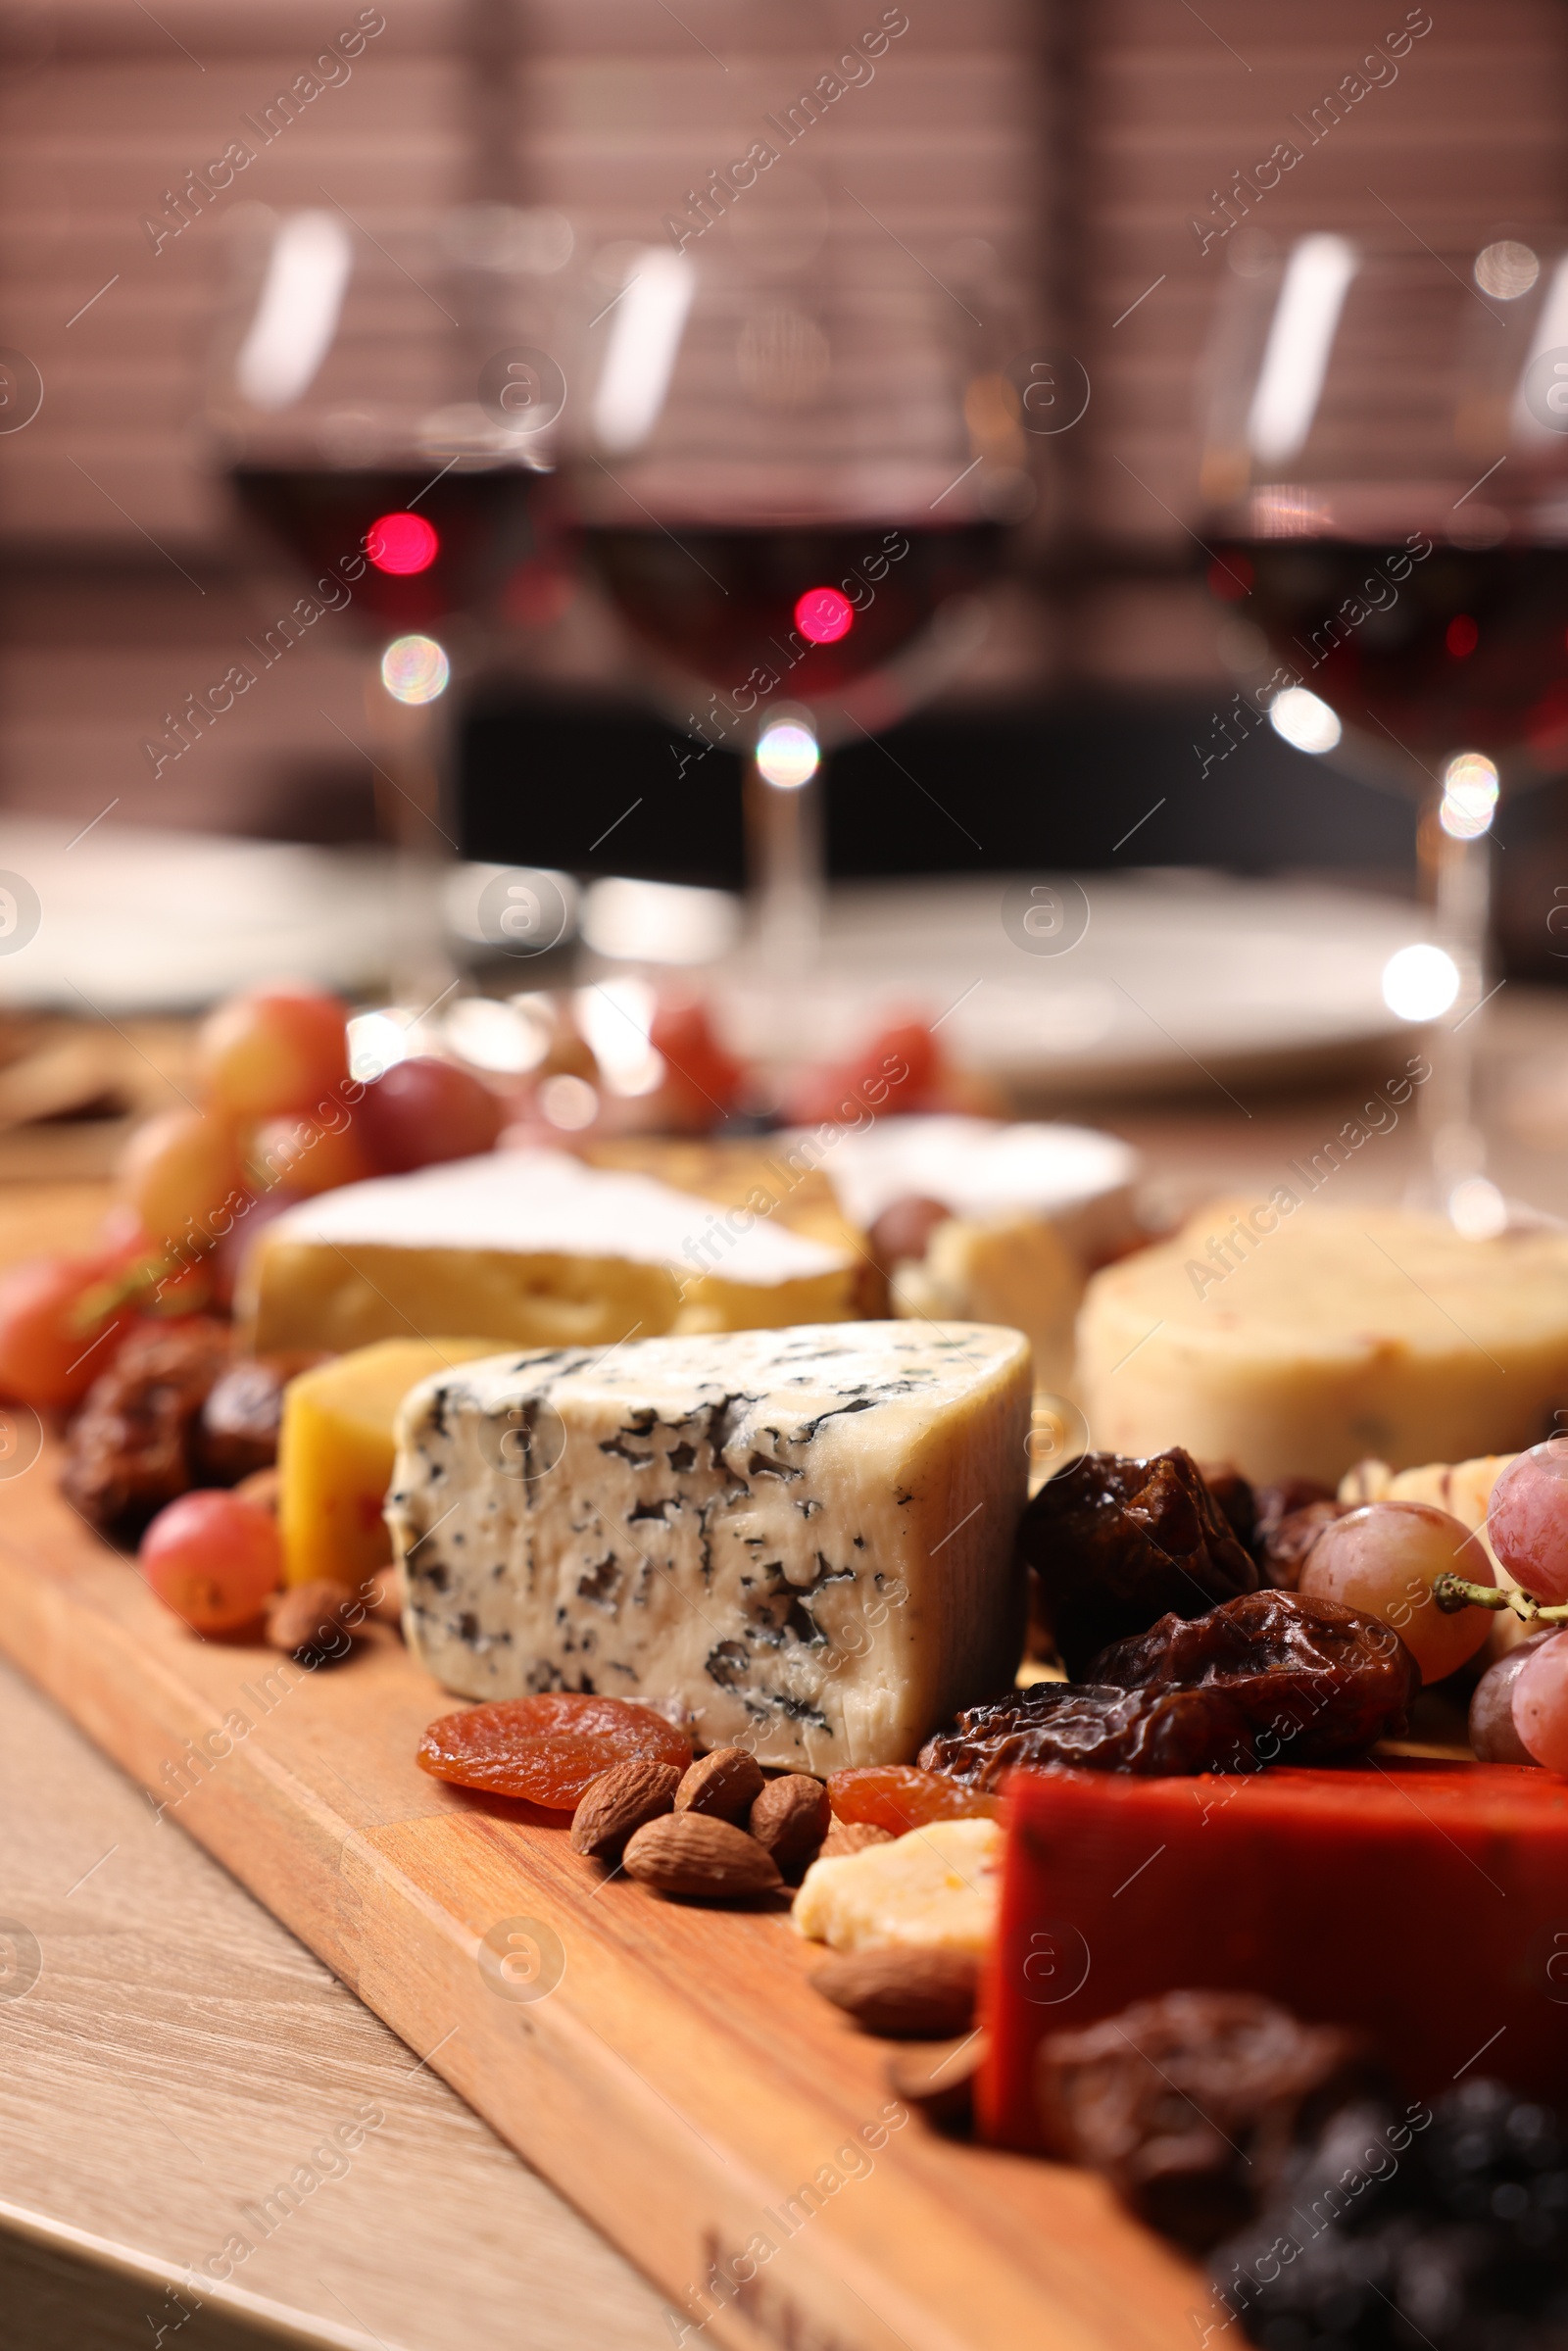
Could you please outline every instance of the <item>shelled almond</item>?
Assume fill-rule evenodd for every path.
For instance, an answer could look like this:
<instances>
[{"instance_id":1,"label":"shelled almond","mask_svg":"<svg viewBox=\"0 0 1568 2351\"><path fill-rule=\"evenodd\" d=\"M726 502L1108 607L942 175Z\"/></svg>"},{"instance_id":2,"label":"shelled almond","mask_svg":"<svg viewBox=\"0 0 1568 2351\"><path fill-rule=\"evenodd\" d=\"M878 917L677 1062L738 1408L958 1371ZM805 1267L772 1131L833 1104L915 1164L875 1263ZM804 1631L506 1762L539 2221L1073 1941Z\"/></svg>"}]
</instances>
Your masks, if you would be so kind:
<instances>
[{"instance_id":1,"label":"shelled almond","mask_svg":"<svg viewBox=\"0 0 1568 2351\"><path fill-rule=\"evenodd\" d=\"M627 1875L666 1895L717 1900L742 1898L780 1888L783 1880L771 1854L745 1831L730 1822L688 1809L649 1821L630 1837L623 1853Z\"/></svg>"},{"instance_id":2,"label":"shelled almond","mask_svg":"<svg viewBox=\"0 0 1568 2351\"><path fill-rule=\"evenodd\" d=\"M570 1839L573 1850L592 1858L615 1859L631 1837L650 1822L671 1812L681 1776L676 1766L640 1758L615 1766L593 1783L580 1799L571 1825Z\"/></svg>"},{"instance_id":3,"label":"shelled almond","mask_svg":"<svg viewBox=\"0 0 1568 2351\"><path fill-rule=\"evenodd\" d=\"M764 1787L763 1773L752 1755L734 1746L715 1749L694 1761L683 1777L675 1796L674 1809L736 1823L744 1821Z\"/></svg>"},{"instance_id":4,"label":"shelled almond","mask_svg":"<svg viewBox=\"0 0 1568 2351\"><path fill-rule=\"evenodd\" d=\"M814 1988L871 2033L893 2038L937 2038L961 2033L972 2025L978 1986L978 1960L970 1953L933 1945L905 1945L870 1948L839 1954L813 1971L810 1981Z\"/></svg>"}]
</instances>

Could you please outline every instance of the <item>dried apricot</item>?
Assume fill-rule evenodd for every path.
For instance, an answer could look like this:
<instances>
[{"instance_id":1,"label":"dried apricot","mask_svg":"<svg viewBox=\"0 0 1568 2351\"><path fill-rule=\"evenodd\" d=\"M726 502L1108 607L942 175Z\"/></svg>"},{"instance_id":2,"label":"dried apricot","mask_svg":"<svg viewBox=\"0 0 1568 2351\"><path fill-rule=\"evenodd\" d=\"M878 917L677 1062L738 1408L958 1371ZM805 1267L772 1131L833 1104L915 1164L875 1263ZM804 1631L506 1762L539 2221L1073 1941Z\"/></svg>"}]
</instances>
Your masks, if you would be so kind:
<instances>
[{"instance_id":1,"label":"dried apricot","mask_svg":"<svg viewBox=\"0 0 1568 2351\"><path fill-rule=\"evenodd\" d=\"M416 1758L424 1770L447 1781L569 1813L592 1782L619 1763L640 1759L674 1765L683 1772L693 1758L690 1739L651 1708L616 1698L554 1691L515 1700L482 1704L446 1715L427 1727Z\"/></svg>"},{"instance_id":2,"label":"dried apricot","mask_svg":"<svg viewBox=\"0 0 1568 2351\"><path fill-rule=\"evenodd\" d=\"M964 1787L944 1775L907 1765L849 1768L829 1775L826 1783L833 1816L846 1824L862 1823L882 1828L897 1837L935 1820L996 1816L1000 1810L999 1799Z\"/></svg>"}]
</instances>

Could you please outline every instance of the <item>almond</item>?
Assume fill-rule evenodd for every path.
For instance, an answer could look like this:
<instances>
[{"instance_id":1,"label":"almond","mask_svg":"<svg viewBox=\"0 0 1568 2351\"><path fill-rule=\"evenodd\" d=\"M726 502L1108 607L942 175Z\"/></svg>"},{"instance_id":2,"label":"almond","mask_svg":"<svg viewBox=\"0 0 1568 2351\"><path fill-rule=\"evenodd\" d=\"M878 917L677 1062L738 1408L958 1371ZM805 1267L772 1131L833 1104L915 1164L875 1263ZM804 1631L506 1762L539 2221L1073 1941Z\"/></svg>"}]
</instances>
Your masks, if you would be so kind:
<instances>
[{"instance_id":1,"label":"almond","mask_svg":"<svg viewBox=\"0 0 1568 2351\"><path fill-rule=\"evenodd\" d=\"M749 1832L769 1851L786 1875L815 1855L830 1826L831 1816L827 1790L820 1781L804 1774L786 1774L768 1782L750 1807Z\"/></svg>"},{"instance_id":2,"label":"almond","mask_svg":"<svg viewBox=\"0 0 1568 2351\"><path fill-rule=\"evenodd\" d=\"M285 1589L270 1603L267 1620L267 1639L273 1646L300 1658L321 1663L347 1655L354 1630L344 1622L343 1611L354 1606L354 1596L346 1585L326 1580L318 1580Z\"/></svg>"},{"instance_id":3,"label":"almond","mask_svg":"<svg viewBox=\"0 0 1568 2351\"><path fill-rule=\"evenodd\" d=\"M892 1832L870 1823L843 1821L835 1817L828 1830L818 1857L830 1858L860 1851L871 1845L894 1840Z\"/></svg>"},{"instance_id":4,"label":"almond","mask_svg":"<svg viewBox=\"0 0 1568 2351\"><path fill-rule=\"evenodd\" d=\"M734 1824L689 1809L654 1819L635 1832L624 1848L624 1867L629 1876L664 1894L710 1899L738 1898L776 1889L783 1884L773 1858L755 1838Z\"/></svg>"},{"instance_id":5,"label":"almond","mask_svg":"<svg viewBox=\"0 0 1568 2351\"><path fill-rule=\"evenodd\" d=\"M963 2033L972 2026L977 1992L979 1963L972 1954L939 1946L907 1944L865 1949L837 1956L816 1969L810 1979L814 1988L874 2034L899 2038L939 2038Z\"/></svg>"},{"instance_id":6,"label":"almond","mask_svg":"<svg viewBox=\"0 0 1568 2351\"><path fill-rule=\"evenodd\" d=\"M886 2078L890 2088L902 2102L923 2113L932 2124L948 2130L961 2130L972 2122L974 2082L988 2050L986 2033L973 2031L961 2038L938 2044L895 2049L887 2059Z\"/></svg>"},{"instance_id":7,"label":"almond","mask_svg":"<svg viewBox=\"0 0 1568 2351\"><path fill-rule=\"evenodd\" d=\"M401 1631L402 1615L401 1576L395 1567L386 1567L368 1576L360 1587L360 1595L370 1618Z\"/></svg>"},{"instance_id":8,"label":"almond","mask_svg":"<svg viewBox=\"0 0 1568 2351\"><path fill-rule=\"evenodd\" d=\"M615 1859L631 1835L650 1821L670 1812L681 1776L678 1767L646 1759L635 1759L614 1767L592 1783L579 1801L571 1824L570 1844L576 1852L598 1859Z\"/></svg>"},{"instance_id":9,"label":"almond","mask_svg":"<svg viewBox=\"0 0 1568 2351\"><path fill-rule=\"evenodd\" d=\"M741 1748L730 1747L713 1750L692 1764L680 1782L674 1807L677 1812L691 1812L736 1823L743 1821L764 1785L762 1772L753 1756Z\"/></svg>"}]
</instances>

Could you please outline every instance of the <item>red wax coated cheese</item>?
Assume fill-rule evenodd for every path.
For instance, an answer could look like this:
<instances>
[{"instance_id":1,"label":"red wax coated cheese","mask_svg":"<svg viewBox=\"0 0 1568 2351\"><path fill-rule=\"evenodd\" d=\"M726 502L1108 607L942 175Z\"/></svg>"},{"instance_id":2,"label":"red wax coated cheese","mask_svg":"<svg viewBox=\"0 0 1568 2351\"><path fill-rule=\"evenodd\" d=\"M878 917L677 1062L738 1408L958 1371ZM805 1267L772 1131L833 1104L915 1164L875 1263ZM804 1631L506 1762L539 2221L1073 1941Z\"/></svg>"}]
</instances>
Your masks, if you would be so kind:
<instances>
[{"instance_id":1,"label":"red wax coated cheese","mask_svg":"<svg viewBox=\"0 0 1568 2351\"><path fill-rule=\"evenodd\" d=\"M1038 2044L1052 2033L1113 2016L1133 2001L1181 1987L1256 1989L1309 2020L1360 2027L1410 2090L1430 2097L1473 2071L1500 2077L1532 2095L1568 2102L1568 1781L1521 1767L1409 1760L1395 1765L1157 1780L1084 1771L1015 1772L1006 1785L1007 1838L997 1941L984 1995L993 2039L978 2096L982 2132L997 2144L1038 2146L1032 2081Z\"/></svg>"}]
</instances>

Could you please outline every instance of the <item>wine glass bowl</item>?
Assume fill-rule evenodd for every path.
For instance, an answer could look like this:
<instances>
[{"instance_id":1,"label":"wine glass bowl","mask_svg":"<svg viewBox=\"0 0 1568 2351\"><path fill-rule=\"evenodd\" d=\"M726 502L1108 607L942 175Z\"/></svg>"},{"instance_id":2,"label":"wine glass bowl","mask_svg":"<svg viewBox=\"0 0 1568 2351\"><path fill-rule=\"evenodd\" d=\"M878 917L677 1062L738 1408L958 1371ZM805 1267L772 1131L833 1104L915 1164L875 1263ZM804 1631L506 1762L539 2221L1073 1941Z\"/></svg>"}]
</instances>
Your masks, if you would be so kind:
<instances>
[{"instance_id":1,"label":"wine glass bowl","mask_svg":"<svg viewBox=\"0 0 1568 2351\"><path fill-rule=\"evenodd\" d=\"M253 644L268 667L329 614L371 650L365 709L380 825L395 853L390 959L394 997L415 1004L440 994L451 978L438 904L450 722L449 680L468 678L488 659L527 573L564 561L542 530L538 486L554 466L553 430L565 391L552 358L553 282L570 255L571 231L560 215L486 204L411 212L371 228L336 206L281 215L247 206L231 217L227 286L205 391L207 441L239 505L293 561L302 594Z\"/></svg>"},{"instance_id":2,"label":"wine glass bowl","mask_svg":"<svg viewBox=\"0 0 1568 2351\"><path fill-rule=\"evenodd\" d=\"M990 342L964 298L897 256L887 266L828 257L808 279L752 266L743 250L715 242L711 252L649 248L617 256L612 284L588 271L573 360L583 392L568 422L570 493L585 563L641 657L651 689L700 752L727 739L752 756L747 784L748 858L760 933L776 962L809 958L819 924L822 884L815 748L882 729L942 682L972 638L977 595L1003 563L1007 531L1034 504L1016 395L1003 377L1005 323L997 316Z\"/></svg>"},{"instance_id":3,"label":"wine glass bowl","mask_svg":"<svg viewBox=\"0 0 1568 2351\"><path fill-rule=\"evenodd\" d=\"M1568 766L1568 245L1559 234L1500 235L1466 253L1319 231L1279 250L1256 240L1239 247L1219 305L1210 356L1200 478L1208 587L1226 612L1221 644L1247 694L1288 740L1412 790L1423 803L1418 852L1455 979L1452 1019L1423 1099L1430 1159L1417 1192L1468 1231L1500 1230L1509 1209L1490 1181L1470 1095L1486 970L1491 826L1500 787L1539 781Z\"/></svg>"}]
</instances>

